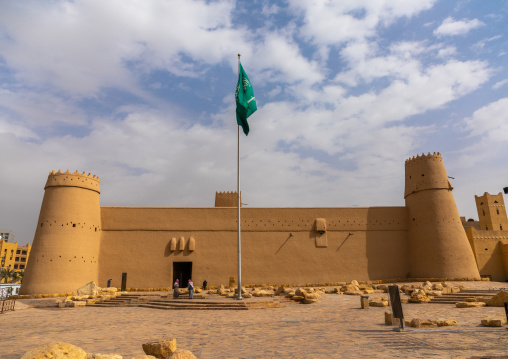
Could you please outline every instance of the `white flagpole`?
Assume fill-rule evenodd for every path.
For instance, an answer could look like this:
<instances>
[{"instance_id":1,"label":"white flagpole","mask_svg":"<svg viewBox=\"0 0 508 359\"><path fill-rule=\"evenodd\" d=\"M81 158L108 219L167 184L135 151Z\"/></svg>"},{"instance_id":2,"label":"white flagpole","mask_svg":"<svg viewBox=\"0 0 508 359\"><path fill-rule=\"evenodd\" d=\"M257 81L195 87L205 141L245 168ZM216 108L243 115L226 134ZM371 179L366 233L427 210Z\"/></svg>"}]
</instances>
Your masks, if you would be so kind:
<instances>
[{"instance_id":1,"label":"white flagpole","mask_svg":"<svg viewBox=\"0 0 508 359\"><path fill-rule=\"evenodd\" d=\"M238 293L237 300L241 300L243 299L241 291L241 223L240 218L241 220L240 213L241 204L240 185L240 125L238 125L238 141L237 150L238 148L237 155L237 218L238 226L237 230L238 234ZM238 72L240 77L240 54L238 54Z\"/></svg>"}]
</instances>

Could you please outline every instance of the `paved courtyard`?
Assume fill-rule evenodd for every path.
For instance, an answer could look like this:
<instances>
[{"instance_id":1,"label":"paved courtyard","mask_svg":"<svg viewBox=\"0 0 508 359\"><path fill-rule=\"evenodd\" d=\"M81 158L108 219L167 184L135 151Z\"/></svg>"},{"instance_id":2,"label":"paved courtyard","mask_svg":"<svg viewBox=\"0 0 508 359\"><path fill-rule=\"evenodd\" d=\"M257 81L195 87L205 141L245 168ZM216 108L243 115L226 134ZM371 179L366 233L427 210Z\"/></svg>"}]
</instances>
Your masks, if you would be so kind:
<instances>
[{"instance_id":1,"label":"paved courtyard","mask_svg":"<svg viewBox=\"0 0 508 359\"><path fill-rule=\"evenodd\" d=\"M481 319L494 315L504 315L504 308L492 307L460 309L444 304L403 304L405 319L417 317L423 319L456 319L459 326L430 329L409 329L404 332L397 332L384 324L384 308L361 309L359 296L333 295L322 295L320 301L311 305L295 304L280 308L240 311L226 311L162 310L133 307L103 308L96 307L74 308L34 308L29 306L44 304L44 300L18 301L17 311L0 314L0 358L19 359L27 350L52 341L64 341L79 346L89 353L117 353L128 359L143 354L141 343L162 339L177 338L178 348L190 350L199 358L429 358L461 358L497 356L508 356L508 331L506 326L502 328L485 328L480 325ZM457 283L476 289L508 287L508 283L470 282Z\"/></svg>"}]
</instances>

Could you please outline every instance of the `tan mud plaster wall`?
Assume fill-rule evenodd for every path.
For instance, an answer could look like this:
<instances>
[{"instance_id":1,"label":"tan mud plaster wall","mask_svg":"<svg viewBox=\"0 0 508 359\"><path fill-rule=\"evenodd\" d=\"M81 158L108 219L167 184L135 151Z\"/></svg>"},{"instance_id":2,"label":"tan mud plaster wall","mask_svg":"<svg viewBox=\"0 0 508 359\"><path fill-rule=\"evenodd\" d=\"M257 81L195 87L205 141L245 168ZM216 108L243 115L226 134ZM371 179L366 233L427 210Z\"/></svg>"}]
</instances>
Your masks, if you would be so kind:
<instances>
[{"instance_id":1,"label":"tan mud plaster wall","mask_svg":"<svg viewBox=\"0 0 508 359\"><path fill-rule=\"evenodd\" d=\"M505 267L506 261L503 257L503 246L508 244L508 238L507 231L479 231L473 228L468 228L467 233L473 244L473 249L480 274L483 275L490 275L494 281L506 281L508 278L508 274Z\"/></svg>"},{"instance_id":2,"label":"tan mud plaster wall","mask_svg":"<svg viewBox=\"0 0 508 359\"><path fill-rule=\"evenodd\" d=\"M408 272L408 248L407 209L403 207L370 207L366 208L242 208L242 284L321 283L356 279L367 280L405 277ZM236 208L155 208L101 207L102 237L99 259L99 285L105 285L108 278L113 277L113 285L119 286L122 272L128 272L127 287L166 287L171 285L173 262L193 261L193 279L197 285L207 278L209 285L228 284L230 275L237 278L237 239ZM171 237L179 240L182 236L187 242L191 236L195 239L196 249L190 252L187 245L183 251L170 251ZM323 235L315 231L315 218L326 218L326 231ZM319 245L326 243L326 247L316 247L316 237L320 238Z\"/></svg>"}]
</instances>

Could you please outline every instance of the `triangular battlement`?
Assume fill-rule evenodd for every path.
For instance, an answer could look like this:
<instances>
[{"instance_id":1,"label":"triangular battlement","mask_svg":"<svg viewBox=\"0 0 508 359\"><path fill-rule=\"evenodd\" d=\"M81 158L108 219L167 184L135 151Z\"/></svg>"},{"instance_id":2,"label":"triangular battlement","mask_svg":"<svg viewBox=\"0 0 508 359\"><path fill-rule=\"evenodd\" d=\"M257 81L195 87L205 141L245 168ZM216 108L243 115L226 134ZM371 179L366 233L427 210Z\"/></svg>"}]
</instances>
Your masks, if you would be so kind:
<instances>
[{"instance_id":1,"label":"triangular battlement","mask_svg":"<svg viewBox=\"0 0 508 359\"><path fill-rule=\"evenodd\" d=\"M431 159L442 159L440 152L435 152L432 154L429 152L426 156L423 152L421 156L419 155L413 156L412 158L406 159L405 163L406 167L407 165L411 165L413 163L419 163L419 162Z\"/></svg>"},{"instance_id":2,"label":"triangular battlement","mask_svg":"<svg viewBox=\"0 0 508 359\"><path fill-rule=\"evenodd\" d=\"M100 193L100 182L99 177L90 173L86 174L86 172L79 173L77 170L73 173L71 173L68 168L64 173L60 169L56 172L54 170L49 173L45 188L52 187L61 187L65 186L70 187L78 187L92 190Z\"/></svg>"}]
</instances>

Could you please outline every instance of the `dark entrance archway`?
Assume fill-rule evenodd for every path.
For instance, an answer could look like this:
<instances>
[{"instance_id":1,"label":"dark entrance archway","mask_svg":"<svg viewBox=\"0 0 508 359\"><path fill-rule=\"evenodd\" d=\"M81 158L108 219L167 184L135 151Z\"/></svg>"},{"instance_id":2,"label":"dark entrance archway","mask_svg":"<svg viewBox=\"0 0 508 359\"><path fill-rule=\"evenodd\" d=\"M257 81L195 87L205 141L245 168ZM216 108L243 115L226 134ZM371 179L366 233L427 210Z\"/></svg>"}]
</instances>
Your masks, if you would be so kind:
<instances>
[{"instance_id":1,"label":"dark entrance archway","mask_svg":"<svg viewBox=\"0 0 508 359\"><path fill-rule=\"evenodd\" d=\"M186 288L187 286L188 280L192 278L192 262L173 262L173 284L178 278L180 283L180 288Z\"/></svg>"}]
</instances>

